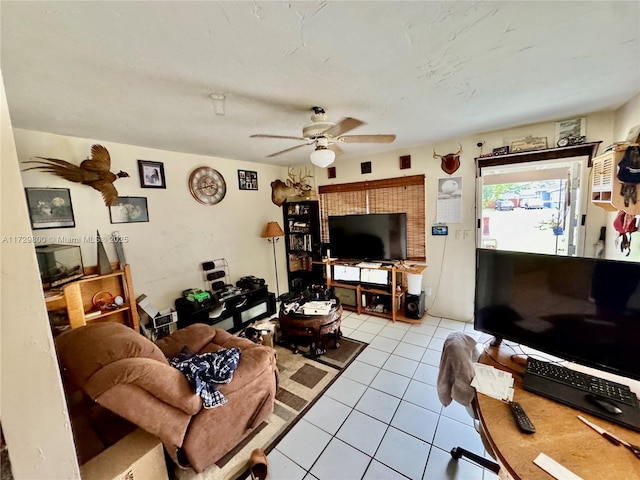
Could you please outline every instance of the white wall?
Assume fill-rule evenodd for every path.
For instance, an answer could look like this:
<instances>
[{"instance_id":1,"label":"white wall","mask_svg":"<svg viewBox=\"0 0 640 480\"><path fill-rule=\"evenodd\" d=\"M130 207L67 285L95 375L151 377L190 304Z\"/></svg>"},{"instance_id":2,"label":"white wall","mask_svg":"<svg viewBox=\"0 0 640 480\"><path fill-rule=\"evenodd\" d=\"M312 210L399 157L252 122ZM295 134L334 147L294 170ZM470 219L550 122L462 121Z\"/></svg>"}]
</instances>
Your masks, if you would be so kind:
<instances>
[{"instance_id":1,"label":"white wall","mask_svg":"<svg viewBox=\"0 0 640 480\"><path fill-rule=\"evenodd\" d=\"M1 178L1 213L0 234L2 241L0 250L1 268L1 307L0 311L1 351L1 375L2 383L0 413L3 430L7 441L14 479L67 479L80 478L65 400L47 314L42 294L36 258L33 246L28 240L31 233L3 83L0 72Z\"/></svg>"},{"instance_id":2,"label":"white wall","mask_svg":"<svg viewBox=\"0 0 640 480\"><path fill-rule=\"evenodd\" d=\"M76 228L34 230L35 235L47 237L47 243L71 243L79 239L84 265L97 264L97 247L94 241L88 241L84 237L95 237L97 229L104 237L116 231L129 239L124 246L127 262L131 265L135 295L145 293L159 309L171 307L184 289L193 287L205 288L201 262L225 257L229 264L232 282L247 274L265 278L271 291L276 292L272 246L260 236L266 223L276 219L282 226L282 210L271 202L271 181L285 177L282 168L226 159L158 150L129 145L14 129L19 162L29 161L38 156L63 159L77 165L90 154L91 144L98 143L106 147L111 157L112 171L125 170L131 177L119 179L114 183L120 196L138 196L147 197L150 221L146 223L111 224L108 208L104 204L100 193L85 185L75 184L50 174L32 170L21 173L25 186L70 188ZM221 203L205 207L194 200L187 187L189 175L194 168L204 165L213 167L225 177L227 192ZM163 162L167 189L140 188L137 159ZM258 171L258 191L239 191L237 169ZM285 255L282 241L277 244L280 290L286 291ZM107 253L111 261L117 260L113 244L106 244ZM21 169L28 168L32 164L22 164Z\"/></svg>"}]
</instances>

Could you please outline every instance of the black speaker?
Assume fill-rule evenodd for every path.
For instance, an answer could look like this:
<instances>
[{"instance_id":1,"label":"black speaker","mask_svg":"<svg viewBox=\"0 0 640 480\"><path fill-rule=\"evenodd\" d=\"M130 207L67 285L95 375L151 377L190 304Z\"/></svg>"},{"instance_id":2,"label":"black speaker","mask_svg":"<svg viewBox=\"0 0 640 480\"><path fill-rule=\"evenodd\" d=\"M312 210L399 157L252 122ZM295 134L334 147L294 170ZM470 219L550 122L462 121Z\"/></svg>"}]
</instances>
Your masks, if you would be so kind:
<instances>
[{"instance_id":1,"label":"black speaker","mask_svg":"<svg viewBox=\"0 0 640 480\"><path fill-rule=\"evenodd\" d=\"M423 291L418 295L413 295L407 294L405 304L405 317L412 319L421 319L425 312L425 292Z\"/></svg>"}]
</instances>

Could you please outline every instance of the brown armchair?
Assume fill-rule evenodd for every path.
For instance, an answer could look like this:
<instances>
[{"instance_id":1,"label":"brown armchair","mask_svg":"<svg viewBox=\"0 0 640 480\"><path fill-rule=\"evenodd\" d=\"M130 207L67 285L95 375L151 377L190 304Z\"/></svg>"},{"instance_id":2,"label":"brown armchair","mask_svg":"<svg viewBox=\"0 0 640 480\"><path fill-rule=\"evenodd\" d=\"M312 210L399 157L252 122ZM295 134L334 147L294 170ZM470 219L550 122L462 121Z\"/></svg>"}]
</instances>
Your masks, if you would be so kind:
<instances>
[{"instance_id":1,"label":"brown armchair","mask_svg":"<svg viewBox=\"0 0 640 480\"><path fill-rule=\"evenodd\" d=\"M68 331L56 338L56 346L61 367L67 380L75 384L94 401L161 439L168 453L179 466L191 466L197 473L203 471L232 449L273 411L277 371L273 349L255 344L250 341L203 324L194 324L154 343L128 327L117 323L96 323ZM201 399L181 372L169 365L167 359L176 356L186 346L196 355L236 347L241 350L241 357L231 383L219 385L219 390L227 399L227 403L211 410L203 408Z\"/></svg>"}]
</instances>

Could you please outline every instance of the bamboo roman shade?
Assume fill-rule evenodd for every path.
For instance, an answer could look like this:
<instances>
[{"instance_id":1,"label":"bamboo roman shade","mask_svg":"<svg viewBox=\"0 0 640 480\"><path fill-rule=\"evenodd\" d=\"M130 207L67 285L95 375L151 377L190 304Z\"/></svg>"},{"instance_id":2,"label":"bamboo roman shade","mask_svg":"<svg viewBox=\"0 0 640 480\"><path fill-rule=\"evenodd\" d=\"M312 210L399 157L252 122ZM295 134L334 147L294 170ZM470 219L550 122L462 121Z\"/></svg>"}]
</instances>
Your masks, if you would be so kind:
<instances>
[{"instance_id":1,"label":"bamboo roman shade","mask_svg":"<svg viewBox=\"0 0 640 480\"><path fill-rule=\"evenodd\" d=\"M407 213L407 256L414 260L426 260L425 205L425 176L421 175L380 180L333 185L320 186L318 190L320 203L321 231L322 242L329 243L328 226L328 216L335 215L341 215L375 213Z\"/></svg>"}]
</instances>

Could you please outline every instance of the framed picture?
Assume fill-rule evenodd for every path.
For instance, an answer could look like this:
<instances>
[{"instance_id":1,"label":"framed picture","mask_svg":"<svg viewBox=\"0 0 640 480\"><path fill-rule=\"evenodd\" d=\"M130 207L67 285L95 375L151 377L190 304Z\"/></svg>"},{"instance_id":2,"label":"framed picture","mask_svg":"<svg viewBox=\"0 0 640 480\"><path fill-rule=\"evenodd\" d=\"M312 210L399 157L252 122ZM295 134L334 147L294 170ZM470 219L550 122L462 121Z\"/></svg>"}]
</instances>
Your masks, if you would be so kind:
<instances>
[{"instance_id":1,"label":"framed picture","mask_svg":"<svg viewBox=\"0 0 640 480\"><path fill-rule=\"evenodd\" d=\"M580 118L575 118L556 122L555 144L561 147L562 143L559 143L561 139L571 139L566 143L571 144L578 143L574 140L582 137L586 137L586 120L585 116Z\"/></svg>"},{"instance_id":2,"label":"framed picture","mask_svg":"<svg viewBox=\"0 0 640 480\"><path fill-rule=\"evenodd\" d=\"M139 173L140 177L140 184L141 188L160 188L165 189L166 187L165 177L163 163L159 162L143 160L138 160Z\"/></svg>"},{"instance_id":3,"label":"framed picture","mask_svg":"<svg viewBox=\"0 0 640 480\"><path fill-rule=\"evenodd\" d=\"M75 227L73 211L69 189L61 188L25 188L26 195L31 225L32 229L63 228L71 228Z\"/></svg>"},{"instance_id":4,"label":"framed picture","mask_svg":"<svg viewBox=\"0 0 640 480\"><path fill-rule=\"evenodd\" d=\"M258 177L256 171L238 170L238 182L240 190L258 190Z\"/></svg>"},{"instance_id":5,"label":"framed picture","mask_svg":"<svg viewBox=\"0 0 640 480\"><path fill-rule=\"evenodd\" d=\"M146 197L118 197L115 204L116 205L109 207L110 217L111 224L128 223L149 222L149 217Z\"/></svg>"},{"instance_id":6,"label":"framed picture","mask_svg":"<svg viewBox=\"0 0 640 480\"><path fill-rule=\"evenodd\" d=\"M369 160L369 162L362 162L361 165L361 174L368 174L372 172L372 164Z\"/></svg>"},{"instance_id":7,"label":"framed picture","mask_svg":"<svg viewBox=\"0 0 640 480\"><path fill-rule=\"evenodd\" d=\"M521 152L531 151L544 149L548 148L547 137L537 137L529 136L520 140L512 141L510 147L510 151L514 153Z\"/></svg>"},{"instance_id":8,"label":"framed picture","mask_svg":"<svg viewBox=\"0 0 640 480\"><path fill-rule=\"evenodd\" d=\"M399 157L400 165L400 169L407 169L411 168L411 155L405 155Z\"/></svg>"},{"instance_id":9,"label":"framed picture","mask_svg":"<svg viewBox=\"0 0 640 480\"><path fill-rule=\"evenodd\" d=\"M327 174L329 179L337 178L336 177L336 167L328 167L327 170Z\"/></svg>"}]
</instances>

